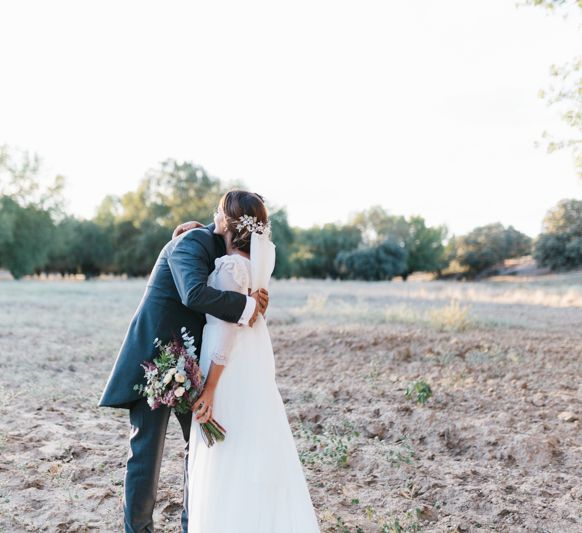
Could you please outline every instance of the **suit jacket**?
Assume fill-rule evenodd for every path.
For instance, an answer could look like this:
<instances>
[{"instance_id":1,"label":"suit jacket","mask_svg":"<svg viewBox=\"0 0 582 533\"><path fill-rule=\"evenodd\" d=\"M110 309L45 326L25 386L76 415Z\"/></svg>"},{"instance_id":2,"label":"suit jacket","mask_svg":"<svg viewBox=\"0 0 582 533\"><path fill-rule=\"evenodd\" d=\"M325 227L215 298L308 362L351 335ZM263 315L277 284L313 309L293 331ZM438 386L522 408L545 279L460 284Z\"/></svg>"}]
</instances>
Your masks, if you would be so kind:
<instances>
[{"instance_id":1,"label":"suit jacket","mask_svg":"<svg viewBox=\"0 0 582 533\"><path fill-rule=\"evenodd\" d=\"M128 408L141 397L133 388L136 383L145 383L144 371L140 364L157 356L158 350L153 343L157 336L164 344L174 338L181 339L181 329L184 325L195 339L198 354L200 347L203 327L205 323L205 312L228 322L238 323L246 304L246 296L237 292L217 290L207 285L208 276L214 268L214 260L226 253L224 238L213 233L214 223L206 227L189 230L167 243L161 251L152 270L142 299L131 321L98 405L103 406Z\"/></svg>"}]
</instances>

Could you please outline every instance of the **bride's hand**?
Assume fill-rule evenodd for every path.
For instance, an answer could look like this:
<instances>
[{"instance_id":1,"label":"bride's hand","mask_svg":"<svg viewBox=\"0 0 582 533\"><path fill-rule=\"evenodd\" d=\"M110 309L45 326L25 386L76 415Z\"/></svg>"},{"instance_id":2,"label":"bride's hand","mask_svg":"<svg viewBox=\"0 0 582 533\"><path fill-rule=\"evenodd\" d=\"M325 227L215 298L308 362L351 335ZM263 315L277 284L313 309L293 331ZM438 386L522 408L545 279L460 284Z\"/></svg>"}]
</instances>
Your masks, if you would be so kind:
<instances>
[{"instance_id":1,"label":"bride's hand","mask_svg":"<svg viewBox=\"0 0 582 533\"><path fill-rule=\"evenodd\" d=\"M212 417L212 411L215 388L206 386L200 396L193 405L192 410L195 414L197 423L198 422L201 424L208 422Z\"/></svg>"},{"instance_id":2,"label":"bride's hand","mask_svg":"<svg viewBox=\"0 0 582 533\"><path fill-rule=\"evenodd\" d=\"M176 227L172 235L172 239L189 230L204 226L203 224L197 221L191 221L180 224Z\"/></svg>"},{"instance_id":3,"label":"bride's hand","mask_svg":"<svg viewBox=\"0 0 582 533\"><path fill-rule=\"evenodd\" d=\"M249 295L255 299L257 303L255 308L255 312L249 320L249 326L253 326L254 322L257 320L259 312L264 316L269 303L269 295L267 289L260 289Z\"/></svg>"}]
</instances>

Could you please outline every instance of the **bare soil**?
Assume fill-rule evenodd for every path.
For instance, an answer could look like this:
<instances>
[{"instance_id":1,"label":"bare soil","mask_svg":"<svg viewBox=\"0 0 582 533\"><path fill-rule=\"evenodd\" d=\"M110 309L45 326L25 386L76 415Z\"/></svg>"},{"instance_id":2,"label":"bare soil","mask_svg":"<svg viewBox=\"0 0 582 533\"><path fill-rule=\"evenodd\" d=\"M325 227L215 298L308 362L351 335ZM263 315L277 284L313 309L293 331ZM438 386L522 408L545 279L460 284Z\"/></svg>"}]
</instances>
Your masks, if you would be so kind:
<instances>
[{"instance_id":1,"label":"bare soil","mask_svg":"<svg viewBox=\"0 0 582 533\"><path fill-rule=\"evenodd\" d=\"M522 279L501 278L479 283L416 281L366 284L319 281L282 281L272 284L269 323L276 356L278 382L323 532L358 533L398 531L454 532L513 531L582 533L582 275L578 274ZM95 407L144 286L145 280L71 281L0 281L0 532L122 532L122 494L129 428L127 411ZM168 429L155 515L157 532L179 532L183 442L175 418ZM405 395L409 383L420 380L431 386L432 395L424 405Z\"/></svg>"}]
</instances>

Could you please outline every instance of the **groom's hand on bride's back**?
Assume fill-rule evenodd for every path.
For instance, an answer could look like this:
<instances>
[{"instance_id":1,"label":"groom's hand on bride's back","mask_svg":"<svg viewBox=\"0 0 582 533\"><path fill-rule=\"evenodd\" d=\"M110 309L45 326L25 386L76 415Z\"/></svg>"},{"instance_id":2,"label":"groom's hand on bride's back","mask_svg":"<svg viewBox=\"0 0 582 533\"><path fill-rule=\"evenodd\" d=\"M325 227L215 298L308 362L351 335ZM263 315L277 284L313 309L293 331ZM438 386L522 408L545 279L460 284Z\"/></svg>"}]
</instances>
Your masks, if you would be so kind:
<instances>
[{"instance_id":1,"label":"groom's hand on bride's back","mask_svg":"<svg viewBox=\"0 0 582 533\"><path fill-rule=\"evenodd\" d=\"M172 239L173 239L183 233L191 229L194 229L200 227L204 227L204 224L201 223L197 221L190 221L181 224L176 227L172 235Z\"/></svg>"},{"instance_id":2,"label":"groom's hand on bride's back","mask_svg":"<svg viewBox=\"0 0 582 533\"><path fill-rule=\"evenodd\" d=\"M254 323L257 319L260 312L264 316L269 303L269 297L267 289L260 289L249 295L256 300L255 310L252 316L249 320L249 326L253 326Z\"/></svg>"}]
</instances>

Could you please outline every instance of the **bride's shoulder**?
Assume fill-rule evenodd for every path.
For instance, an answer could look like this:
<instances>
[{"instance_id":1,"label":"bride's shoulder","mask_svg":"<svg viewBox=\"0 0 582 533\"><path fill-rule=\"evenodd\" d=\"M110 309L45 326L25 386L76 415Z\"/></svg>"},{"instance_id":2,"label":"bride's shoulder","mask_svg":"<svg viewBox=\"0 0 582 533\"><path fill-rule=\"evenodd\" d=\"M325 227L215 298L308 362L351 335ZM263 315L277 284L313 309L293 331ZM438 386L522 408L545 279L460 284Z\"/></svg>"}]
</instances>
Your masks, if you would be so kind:
<instances>
[{"instance_id":1,"label":"bride's shoulder","mask_svg":"<svg viewBox=\"0 0 582 533\"><path fill-rule=\"evenodd\" d=\"M215 271L216 275L231 275L241 287L247 285L249 281L249 272L250 260L239 254L232 254L230 255L224 255L215 259Z\"/></svg>"},{"instance_id":2,"label":"bride's shoulder","mask_svg":"<svg viewBox=\"0 0 582 533\"><path fill-rule=\"evenodd\" d=\"M228 254L215 258L215 267L218 267L224 265L232 266L237 265L245 266L251 263L249 259L239 254Z\"/></svg>"}]
</instances>

